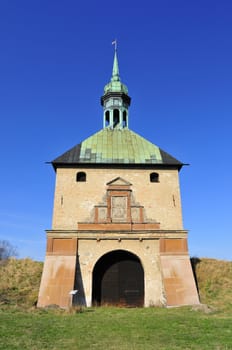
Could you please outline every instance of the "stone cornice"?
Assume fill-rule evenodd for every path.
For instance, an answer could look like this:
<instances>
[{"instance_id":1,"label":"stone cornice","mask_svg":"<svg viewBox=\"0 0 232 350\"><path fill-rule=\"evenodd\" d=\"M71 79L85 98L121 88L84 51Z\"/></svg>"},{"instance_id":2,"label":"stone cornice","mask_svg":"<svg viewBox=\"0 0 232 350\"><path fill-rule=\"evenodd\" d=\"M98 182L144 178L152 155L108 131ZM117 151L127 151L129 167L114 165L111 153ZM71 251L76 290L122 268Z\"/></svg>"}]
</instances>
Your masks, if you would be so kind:
<instances>
[{"instance_id":1,"label":"stone cornice","mask_svg":"<svg viewBox=\"0 0 232 350\"><path fill-rule=\"evenodd\" d=\"M96 240L116 240L120 239L133 240L137 239L142 240L149 239L172 238L186 238L188 231L186 230L166 230L136 231L137 232L125 231L121 232L121 231L114 232L110 231L104 231L104 233L97 231L91 231L85 230L87 231L69 230L46 230L47 235L48 237L71 238L83 239Z\"/></svg>"}]
</instances>

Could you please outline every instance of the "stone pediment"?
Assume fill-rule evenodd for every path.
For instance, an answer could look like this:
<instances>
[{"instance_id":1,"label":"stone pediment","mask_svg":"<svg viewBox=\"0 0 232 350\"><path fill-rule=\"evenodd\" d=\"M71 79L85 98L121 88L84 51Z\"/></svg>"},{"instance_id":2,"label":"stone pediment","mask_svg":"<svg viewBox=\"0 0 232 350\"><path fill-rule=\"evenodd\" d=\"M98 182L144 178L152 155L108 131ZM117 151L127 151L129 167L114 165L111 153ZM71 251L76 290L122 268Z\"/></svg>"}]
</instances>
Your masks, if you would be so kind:
<instances>
[{"instance_id":1,"label":"stone pediment","mask_svg":"<svg viewBox=\"0 0 232 350\"><path fill-rule=\"evenodd\" d=\"M120 177L118 177L114 179L107 183L108 186L129 186L133 185L129 182Z\"/></svg>"}]
</instances>

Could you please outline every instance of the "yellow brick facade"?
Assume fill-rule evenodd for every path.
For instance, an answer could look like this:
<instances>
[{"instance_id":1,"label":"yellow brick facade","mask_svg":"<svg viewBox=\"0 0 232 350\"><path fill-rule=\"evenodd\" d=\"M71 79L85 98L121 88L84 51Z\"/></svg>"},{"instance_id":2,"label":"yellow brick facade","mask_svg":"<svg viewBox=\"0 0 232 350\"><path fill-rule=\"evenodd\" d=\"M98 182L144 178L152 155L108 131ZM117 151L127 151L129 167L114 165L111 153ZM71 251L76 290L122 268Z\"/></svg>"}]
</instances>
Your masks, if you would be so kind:
<instances>
[{"instance_id":1,"label":"yellow brick facade","mask_svg":"<svg viewBox=\"0 0 232 350\"><path fill-rule=\"evenodd\" d=\"M155 172L159 174L159 182L150 183L150 175L155 169L115 169L59 168L57 171L52 230L48 230L48 243L44 271L41 283L38 306L45 306L49 304L56 304L62 307L68 307L72 301L88 307L92 305L93 271L98 260L106 254L118 250L132 253L139 258L144 271L144 306L177 305L193 304L199 302L188 255L187 238L187 232L183 229L178 170L173 169L160 169ZM109 229L95 223L94 208L98 205L106 202L108 183L119 177L129 183L132 202L143 206L144 216L144 221L157 226L138 226L133 232L124 224L110 224ZM86 182L76 182L76 174L81 171L86 172ZM75 288L79 288L78 295L72 300L68 293Z\"/></svg>"},{"instance_id":2,"label":"yellow brick facade","mask_svg":"<svg viewBox=\"0 0 232 350\"><path fill-rule=\"evenodd\" d=\"M144 206L147 221L155 220L160 223L162 229L183 230L181 203L179 185L178 170L155 170L159 176L159 182L155 183L150 182L150 175L154 170L148 169L90 169L83 168L77 169L67 169L61 168L57 170L55 196L52 229L77 229L77 222L87 222L93 220L93 210L94 206L102 202L106 193L106 184L115 178L121 177L132 184L131 188L134 200ZM87 178L87 182L76 182L76 174L80 171L85 171Z\"/></svg>"}]
</instances>

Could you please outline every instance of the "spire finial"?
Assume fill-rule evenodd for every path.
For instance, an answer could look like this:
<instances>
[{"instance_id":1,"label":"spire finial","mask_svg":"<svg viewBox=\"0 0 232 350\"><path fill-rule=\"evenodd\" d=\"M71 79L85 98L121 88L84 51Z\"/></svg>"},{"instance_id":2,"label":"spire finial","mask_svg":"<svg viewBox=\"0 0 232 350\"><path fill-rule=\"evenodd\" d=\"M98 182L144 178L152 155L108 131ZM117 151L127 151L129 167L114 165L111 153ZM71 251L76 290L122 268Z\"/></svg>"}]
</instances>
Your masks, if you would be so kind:
<instances>
[{"instance_id":1,"label":"spire finial","mask_svg":"<svg viewBox=\"0 0 232 350\"><path fill-rule=\"evenodd\" d=\"M116 38L113 42L112 40L112 45L116 46L115 47L115 52L117 49L117 40Z\"/></svg>"},{"instance_id":2,"label":"spire finial","mask_svg":"<svg viewBox=\"0 0 232 350\"><path fill-rule=\"evenodd\" d=\"M120 81L119 70L117 55L117 41L116 39L112 42L112 46L113 44L115 49L114 56L113 68L111 81Z\"/></svg>"}]
</instances>

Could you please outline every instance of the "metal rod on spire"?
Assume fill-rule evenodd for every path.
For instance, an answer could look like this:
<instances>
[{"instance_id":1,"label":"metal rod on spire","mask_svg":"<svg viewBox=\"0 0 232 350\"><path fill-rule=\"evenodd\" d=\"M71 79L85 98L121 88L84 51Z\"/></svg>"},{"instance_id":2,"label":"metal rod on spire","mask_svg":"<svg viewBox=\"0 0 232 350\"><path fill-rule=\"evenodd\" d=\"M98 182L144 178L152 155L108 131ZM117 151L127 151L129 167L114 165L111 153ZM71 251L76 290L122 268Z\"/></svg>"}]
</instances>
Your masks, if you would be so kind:
<instances>
[{"instance_id":1,"label":"metal rod on spire","mask_svg":"<svg viewBox=\"0 0 232 350\"><path fill-rule=\"evenodd\" d=\"M112 40L112 45L116 46L115 47L115 52L117 49L117 40L116 38L113 42Z\"/></svg>"}]
</instances>

